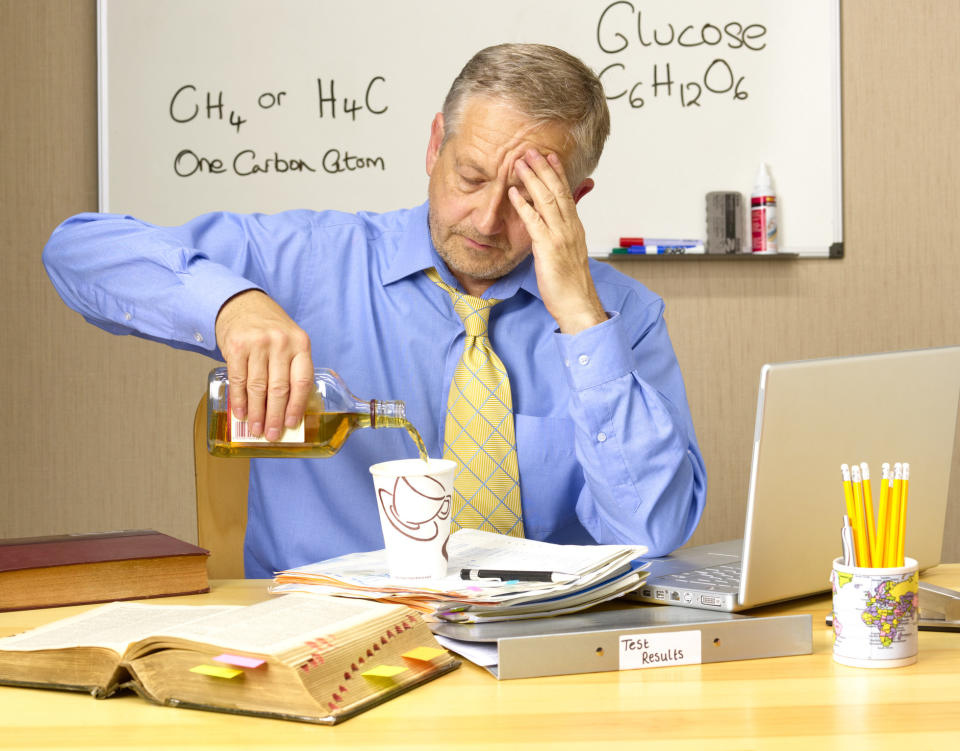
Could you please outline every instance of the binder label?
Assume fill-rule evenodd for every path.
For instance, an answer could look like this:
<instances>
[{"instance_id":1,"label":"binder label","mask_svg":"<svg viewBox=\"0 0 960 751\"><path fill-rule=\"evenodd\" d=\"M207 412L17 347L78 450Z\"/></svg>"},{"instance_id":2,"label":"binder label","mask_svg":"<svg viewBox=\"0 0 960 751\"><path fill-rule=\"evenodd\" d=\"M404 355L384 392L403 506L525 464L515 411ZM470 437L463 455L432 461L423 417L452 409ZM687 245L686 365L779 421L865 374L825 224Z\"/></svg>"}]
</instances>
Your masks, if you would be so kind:
<instances>
[{"instance_id":1,"label":"binder label","mask_svg":"<svg viewBox=\"0 0 960 751\"><path fill-rule=\"evenodd\" d=\"M622 635L619 639L619 669L621 670L701 663L701 632L696 630Z\"/></svg>"}]
</instances>

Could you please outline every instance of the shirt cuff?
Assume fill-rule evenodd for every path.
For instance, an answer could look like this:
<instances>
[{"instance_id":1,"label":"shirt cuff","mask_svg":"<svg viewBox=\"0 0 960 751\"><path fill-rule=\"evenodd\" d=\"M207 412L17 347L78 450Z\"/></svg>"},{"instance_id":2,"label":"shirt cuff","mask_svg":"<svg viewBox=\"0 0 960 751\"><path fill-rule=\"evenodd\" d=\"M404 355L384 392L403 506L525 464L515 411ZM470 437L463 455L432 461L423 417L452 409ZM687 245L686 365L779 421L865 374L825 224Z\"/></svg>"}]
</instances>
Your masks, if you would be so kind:
<instances>
[{"instance_id":1,"label":"shirt cuff","mask_svg":"<svg viewBox=\"0 0 960 751\"><path fill-rule=\"evenodd\" d=\"M178 307L185 315L175 321L176 329L176 338L212 351L217 348L215 329L217 316L224 303L238 293L252 289L261 289L256 285L231 271L223 266L203 258L198 258L191 261L188 273L179 274L183 289L184 299L189 303Z\"/></svg>"},{"instance_id":2,"label":"shirt cuff","mask_svg":"<svg viewBox=\"0 0 960 751\"><path fill-rule=\"evenodd\" d=\"M623 331L623 320L619 312L609 313L608 320L573 335L557 333L556 340L561 357L564 363L571 388L576 391L585 390L621 377L632 372L631 350L626 344Z\"/></svg>"}]
</instances>

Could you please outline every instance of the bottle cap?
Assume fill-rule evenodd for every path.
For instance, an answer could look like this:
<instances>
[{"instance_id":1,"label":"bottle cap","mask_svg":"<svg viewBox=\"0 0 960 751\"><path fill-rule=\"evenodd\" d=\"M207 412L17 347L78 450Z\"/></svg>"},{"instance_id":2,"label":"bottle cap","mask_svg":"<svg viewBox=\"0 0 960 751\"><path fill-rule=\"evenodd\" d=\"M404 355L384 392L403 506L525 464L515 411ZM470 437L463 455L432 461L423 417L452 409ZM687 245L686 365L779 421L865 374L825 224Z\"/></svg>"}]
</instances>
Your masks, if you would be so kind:
<instances>
[{"instance_id":1,"label":"bottle cap","mask_svg":"<svg viewBox=\"0 0 960 751\"><path fill-rule=\"evenodd\" d=\"M761 162L755 181L754 194L757 195L762 194L769 195L773 195L773 186L766 162Z\"/></svg>"}]
</instances>

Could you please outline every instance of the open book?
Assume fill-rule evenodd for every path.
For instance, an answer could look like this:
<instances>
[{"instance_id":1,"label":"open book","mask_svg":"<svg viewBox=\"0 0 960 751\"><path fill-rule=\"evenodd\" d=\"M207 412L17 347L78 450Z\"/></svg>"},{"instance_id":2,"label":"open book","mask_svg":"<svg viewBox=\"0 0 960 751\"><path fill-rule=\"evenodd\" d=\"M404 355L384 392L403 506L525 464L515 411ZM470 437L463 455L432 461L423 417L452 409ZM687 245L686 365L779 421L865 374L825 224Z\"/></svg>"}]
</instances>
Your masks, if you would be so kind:
<instances>
[{"instance_id":1,"label":"open book","mask_svg":"<svg viewBox=\"0 0 960 751\"><path fill-rule=\"evenodd\" d=\"M291 594L248 606L169 606L119 601L0 640L0 683L83 691L104 699L120 689L131 688L148 700L163 704L329 724L338 722L457 667L459 663L438 645L420 616L406 607L359 600L299 594Z\"/></svg>"}]
</instances>

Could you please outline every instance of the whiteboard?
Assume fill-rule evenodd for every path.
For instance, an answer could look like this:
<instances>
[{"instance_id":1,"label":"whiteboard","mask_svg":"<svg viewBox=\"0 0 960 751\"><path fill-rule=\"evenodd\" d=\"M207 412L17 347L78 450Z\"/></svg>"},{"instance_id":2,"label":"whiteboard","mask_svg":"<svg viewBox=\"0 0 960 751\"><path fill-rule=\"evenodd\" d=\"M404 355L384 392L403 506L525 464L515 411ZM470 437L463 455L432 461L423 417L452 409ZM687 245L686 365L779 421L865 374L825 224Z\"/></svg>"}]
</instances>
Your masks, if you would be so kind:
<instances>
[{"instance_id":1,"label":"whiteboard","mask_svg":"<svg viewBox=\"0 0 960 751\"><path fill-rule=\"evenodd\" d=\"M477 4L436 0L98 0L100 211L131 214L158 224L178 224L205 211L273 212L296 208L385 211L419 204L426 198L425 154L431 121L455 76L475 50L506 41L551 43L572 52L601 75L611 112L612 134L594 177L597 187L579 204L591 255L606 255L622 236L705 238L705 195L715 190L742 192L746 208L760 162L768 163L778 195L781 250L822 257L842 247L842 208L839 1L771 2L767 0L489 0Z\"/></svg>"}]
</instances>

